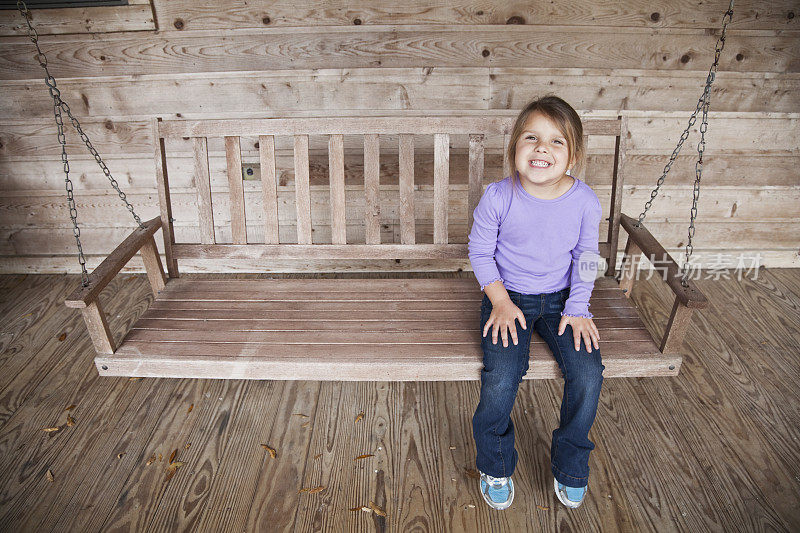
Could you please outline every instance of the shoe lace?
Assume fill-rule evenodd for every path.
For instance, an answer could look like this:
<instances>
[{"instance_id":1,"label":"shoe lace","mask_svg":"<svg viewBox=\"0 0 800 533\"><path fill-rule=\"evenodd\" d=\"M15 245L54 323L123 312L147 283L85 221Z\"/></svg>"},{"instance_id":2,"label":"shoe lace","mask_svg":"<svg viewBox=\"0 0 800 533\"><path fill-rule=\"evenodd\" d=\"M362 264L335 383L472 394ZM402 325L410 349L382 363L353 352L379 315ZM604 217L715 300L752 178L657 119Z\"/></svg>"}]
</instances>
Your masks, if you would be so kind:
<instances>
[{"instance_id":1,"label":"shoe lace","mask_svg":"<svg viewBox=\"0 0 800 533\"><path fill-rule=\"evenodd\" d=\"M484 474L488 483L495 488L500 488L504 486L508 483L509 477L493 477L487 474Z\"/></svg>"}]
</instances>

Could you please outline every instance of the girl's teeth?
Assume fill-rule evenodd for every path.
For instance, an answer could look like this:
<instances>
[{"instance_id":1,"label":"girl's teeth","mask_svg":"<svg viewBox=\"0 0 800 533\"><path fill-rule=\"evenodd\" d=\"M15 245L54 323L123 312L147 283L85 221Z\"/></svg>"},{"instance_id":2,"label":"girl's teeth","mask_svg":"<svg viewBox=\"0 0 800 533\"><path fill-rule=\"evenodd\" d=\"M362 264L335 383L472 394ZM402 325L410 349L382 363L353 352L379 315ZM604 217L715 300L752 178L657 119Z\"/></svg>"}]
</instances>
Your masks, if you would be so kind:
<instances>
[{"instance_id":1,"label":"girl's teeth","mask_svg":"<svg viewBox=\"0 0 800 533\"><path fill-rule=\"evenodd\" d=\"M533 166L543 168L549 167L550 165L549 163L535 162L533 161L529 163Z\"/></svg>"}]
</instances>

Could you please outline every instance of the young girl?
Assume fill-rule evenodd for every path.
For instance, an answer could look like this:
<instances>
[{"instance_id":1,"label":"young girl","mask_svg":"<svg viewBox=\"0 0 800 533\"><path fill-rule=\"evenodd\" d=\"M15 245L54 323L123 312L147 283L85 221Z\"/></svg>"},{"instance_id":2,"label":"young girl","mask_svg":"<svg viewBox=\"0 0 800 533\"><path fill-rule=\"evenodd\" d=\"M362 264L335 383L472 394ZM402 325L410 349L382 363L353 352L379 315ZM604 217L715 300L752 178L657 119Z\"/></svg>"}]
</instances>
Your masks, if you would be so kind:
<instances>
[{"instance_id":1,"label":"young girl","mask_svg":"<svg viewBox=\"0 0 800 533\"><path fill-rule=\"evenodd\" d=\"M595 445L587 436L594 421L605 368L599 350L599 334L588 308L597 270L598 244L601 204L590 186L567 173L585 162L582 123L572 106L556 96L547 96L530 102L517 116L508 147L508 160L515 169L509 177L488 186L474 212L474 221L469 238L469 259L484 295L481 308L483 363L480 398L473 420L481 492L486 502L495 509L509 508L514 496L513 474L518 457L514 445L514 426L510 416L519 386L528 369L530 340L533 330L549 345L565 380L559 428L552 432L551 465L557 498L567 507L576 508L583 502L588 483L588 458Z\"/></svg>"}]
</instances>

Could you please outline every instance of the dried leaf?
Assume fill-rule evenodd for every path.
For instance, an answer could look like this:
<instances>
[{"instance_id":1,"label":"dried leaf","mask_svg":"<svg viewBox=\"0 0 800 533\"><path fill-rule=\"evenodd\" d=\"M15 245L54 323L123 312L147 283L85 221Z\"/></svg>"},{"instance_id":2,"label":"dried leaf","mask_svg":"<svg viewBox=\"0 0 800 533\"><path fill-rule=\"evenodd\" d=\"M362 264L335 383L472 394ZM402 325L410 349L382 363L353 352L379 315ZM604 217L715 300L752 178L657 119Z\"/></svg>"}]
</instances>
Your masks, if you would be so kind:
<instances>
[{"instance_id":1,"label":"dried leaf","mask_svg":"<svg viewBox=\"0 0 800 533\"><path fill-rule=\"evenodd\" d=\"M319 486L314 488L307 487L309 488L303 488L298 490L298 494L303 492L314 493L319 492L325 489L327 487L323 486Z\"/></svg>"},{"instance_id":2,"label":"dried leaf","mask_svg":"<svg viewBox=\"0 0 800 533\"><path fill-rule=\"evenodd\" d=\"M261 444L262 447L268 451L271 457L272 458L276 458L276 450L273 448L265 444Z\"/></svg>"},{"instance_id":3,"label":"dried leaf","mask_svg":"<svg viewBox=\"0 0 800 533\"><path fill-rule=\"evenodd\" d=\"M58 431L62 428L60 427L49 427L45 428L42 428L43 431L48 432L53 432Z\"/></svg>"},{"instance_id":4,"label":"dried leaf","mask_svg":"<svg viewBox=\"0 0 800 533\"><path fill-rule=\"evenodd\" d=\"M319 454L316 455L316 457L315 455L313 459L315 460L319 458L324 454L321 453Z\"/></svg>"},{"instance_id":5,"label":"dried leaf","mask_svg":"<svg viewBox=\"0 0 800 533\"><path fill-rule=\"evenodd\" d=\"M59 337L58 339L59 341L63 341L65 340L67 335L66 333L62 333Z\"/></svg>"},{"instance_id":6,"label":"dried leaf","mask_svg":"<svg viewBox=\"0 0 800 533\"><path fill-rule=\"evenodd\" d=\"M118 454L117 455L118 459L121 459L125 454L126 456L126 452L122 452Z\"/></svg>"},{"instance_id":7,"label":"dried leaf","mask_svg":"<svg viewBox=\"0 0 800 533\"><path fill-rule=\"evenodd\" d=\"M456 448L456 446L449 446L450 451L451 450L455 450Z\"/></svg>"},{"instance_id":8,"label":"dried leaf","mask_svg":"<svg viewBox=\"0 0 800 533\"><path fill-rule=\"evenodd\" d=\"M156 461L156 454L154 453L151 457L145 464L149 466L151 464Z\"/></svg>"},{"instance_id":9,"label":"dried leaf","mask_svg":"<svg viewBox=\"0 0 800 533\"><path fill-rule=\"evenodd\" d=\"M537 505L537 509L538 508L542 510L549 510L549 507L545 506Z\"/></svg>"},{"instance_id":10,"label":"dried leaf","mask_svg":"<svg viewBox=\"0 0 800 533\"><path fill-rule=\"evenodd\" d=\"M480 474L476 469L470 468L469 469L465 469L466 475L471 478L476 479L480 479Z\"/></svg>"},{"instance_id":11,"label":"dried leaf","mask_svg":"<svg viewBox=\"0 0 800 533\"><path fill-rule=\"evenodd\" d=\"M309 415L308 415L297 413L292 414L295 416L306 417L304 418L309 418Z\"/></svg>"},{"instance_id":12,"label":"dried leaf","mask_svg":"<svg viewBox=\"0 0 800 533\"><path fill-rule=\"evenodd\" d=\"M364 454L355 458L354 461L357 460L363 459L368 457L372 457L375 455L373 454Z\"/></svg>"},{"instance_id":13,"label":"dried leaf","mask_svg":"<svg viewBox=\"0 0 800 533\"><path fill-rule=\"evenodd\" d=\"M475 508L475 505L473 504L468 504L468 507L471 508Z\"/></svg>"},{"instance_id":14,"label":"dried leaf","mask_svg":"<svg viewBox=\"0 0 800 533\"><path fill-rule=\"evenodd\" d=\"M177 454L177 447L171 454L169 458L169 462L171 465L174 461Z\"/></svg>"},{"instance_id":15,"label":"dried leaf","mask_svg":"<svg viewBox=\"0 0 800 533\"><path fill-rule=\"evenodd\" d=\"M46 473L47 478L49 482L54 482L54 475L50 469L48 469Z\"/></svg>"},{"instance_id":16,"label":"dried leaf","mask_svg":"<svg viewBox=\"0 0 800 533\"><path fill-rule=\"evenodd\" d=\"M304 428L309 426L310 425L310 421L308 421L300 426Z\"/></svg>"},{"instance_id":17,"label":"dried leaf","mask_svg":"<svg viewBox=\"0 0 800 533\"><path fill-rule=\"evenodd\" d=\"M351 511L360 511L365 509L369 511L369 509L362 506L358 506L360 507L355 507L348 509Z\"/></svg>"},{"instance_id":18,"label":"dried leaf","mask_svg":"<svg viewBox=\"0 0 800 533\"><path fill-rule=\"evenodd\" d=\"M364 417L364 413L362 410L362 412L358 414L354 422L354 423L359 421L363 419Z\"/></svg>"},{"instance_id":19,"label":"dried leaf","mask_svg":"<svg viewBox=\"0 0 800 533\"><path fill-rule=\"evenodd\" d=\"M32 312L21 316L20 319L25 318L25 317L33 315L33 313Z\"/></svg>"},{"instance_id":20,"label":"dried leaf","mask_svg":"<svg viewBox=\"0 0 800 533\"><path fill-rule=\"evenodd\" d=\"M169 481L174 475L177 469L185 464L184 462L176 461L175 462L171 462L167 468L167 472L166 474L165 481Z\"/></svg>"},{"instance_id":21,"label":"dried leaf","mask_svg":"<svg viewBox=\"0 0 800 533\"><path fill-rule=\"evenodd\" d=\"M387 516L385 511L374 503L373 501L369 501L369 506L374 512L380 516L385 517Z\"/></svg>"},{"instance_id":22,"label":"dried leaf","mask_svg":"<svg viewBox=\"0 0 800 533\"><path fill-rule=\"evenodd\" d=\"M77 405L73 404L64 409L65 411L69 411L75 408L76 406Z\"/></svg>"},{"instance_id":23,"label":"dried leaf","mask_svg":"<svg viewBox=\"0 0 800 533\"><path fill-rule=\"evenodd\" d=\"M187 411L187 414L191 412L193 410L194 404L192 403L189 407Z\"/></svg>"},{"instance_id":24,"label":"dried leaf","mask_svg":"<svg viewBox=\"0 0 800 533\"><path fill-rule=\"evenodd\" d=\"M189 449L189 448L191 445L191 443L187 442L184 448L185 449Z\"/></svg>"},{"instance_id":25,"label":"dried leaf","mask_svg":"<svg viewBox=\"0 0 800 533\"><path fill-rule=\"evenodd\" d=\"M158 455L158 461L161 462L162 460L162 455L160 452Z\"/></svg>"},{"instance_id":26,"label":"dried leaf","mask_svg":"<svg viewBox=\"0 0 800 533\"><path fill-rule=\"evenodd\" d=\"M75 419L68 414L67 417L67 426L71 427L75 425Z\"/></svg>"},{"instance_id":27,"label":"dried leaf","mask_svg":"<svg viewBox=\"0 0 800 533\"><path fill-rule=\"evenodd\" d=\"M130 376L129 381L137 381L143 379L143 377L131 377Z\"/></svg>"}]
</instances>

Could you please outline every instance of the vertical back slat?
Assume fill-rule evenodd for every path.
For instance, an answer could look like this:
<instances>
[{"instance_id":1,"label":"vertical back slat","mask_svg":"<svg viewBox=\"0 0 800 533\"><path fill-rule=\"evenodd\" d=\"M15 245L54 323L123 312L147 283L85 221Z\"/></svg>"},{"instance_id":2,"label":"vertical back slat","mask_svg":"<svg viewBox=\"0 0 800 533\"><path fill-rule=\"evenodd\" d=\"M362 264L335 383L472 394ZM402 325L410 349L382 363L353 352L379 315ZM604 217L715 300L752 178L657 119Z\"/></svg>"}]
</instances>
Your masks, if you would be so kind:
<instances>
[{"instance_id":1,"label":"vertical back slat","mask_svg":"<svg viewBox=\"0 0 800 533\"><path fill-rule=\"evenodd\" d=\"M448 203L449 181L449 134L445 133L443 134L434 134L434 233L433 244L448 244Z\"/></svg>"},{"instance_id":2,"label":"vertical back slat","mask_svg":"<svg viewBox=\"0 0 800 533\"><path fill-rule=\"evenodd\" d=\"M583 136L583 142L587 157L586 158L586 163L581 170L581 174L580 179L586 183L586 178L588 171L588 156L589 136L585 134Z\"/></svg>"},{"instance_id":3,"label":"vertical back slat","mask_svg":"<svg viewBox=\"0 0 800 533\"><path fill-rule=\"evenodd\" d=\"M471 230L473 222L474 211L481 198L483 192L482 188L484 171L484 135L469 135L469 174L468 197L468 224L467 229L468 235Z\"/></svg>"},{"instance_id":4,"label":"vertical back slat","mask_svg":"<svg viewBox=\"0 0 800 533\"><path fill-rule=\"evenodd\" d=\"M308 135L294 135L294 154L295 184L297 219L297 232L298 244L312 244L309 174L309 156L308 152L309 140Z\"/></svg>"},{"instance_id":5,"label":"vertical back slat","mask_svg":"<svg viewBox=\"0 0 800 533\"><path fill-rule=\"evenodd\" d=\"M508 147L510 140L510 134L505 133L503 139L503 171L506 175L510 175L514 174L514 169L512 168L513 162L509 163L508 152Z\"/></svg>"},{"instance_id":6,"label":"vertical back slat","mask_svg":"<svg viewBox=\"0 0 800 533\"><path fill-rule=\"evenodd\" d=\"M202 244L216 244L215 237L212 204L210 180L207 146L207 139L204 137L196 137L193 142L194 150L195 181L197 191L198 203L200 236Z\"/></svg>"},{"instance_id":7,"label":"vertical back slat","mask_svg":"<svg viewBox=\"0 0 800 533\"><path fill-rule=\"evenodd\" d=\"M160 209L165 254L168 273L170 278L175 278L179 277L177 262L173 255L172 246L175 242L174 237L173 224L167 167L164 141L160 134L159 128L160 118L153 118L153 134L155 157L155 167Z\"/></svg>"},{"instance_id":8,"label":"vertical back slat","mask_svg":"<svg viewBox=\"0 0 800 533\"><path fill-rule=\"evenodd\" d=\"M238 136L225 136L225 144L230 202L230 207L232 239L233 244L247 244L245 210L241 160L240 139Z\"/></svg>"},{"instance_id":9,"label":"vertical back slat","mask_svg":"<svg viewBox=\"0 0 800 533\"><path fill-rule=\"evenodd\" d=\"M401 244L415 244L415 216L414 193L414 142L412 134L399 134L399 198L400 236Z\"/></svg>"},{"instance_id":10,"label":"vertical back slat","mask_svg":"<svg viewBox=\"0 0 800 533\"><path fill-rule=\"evenodd\" d=\"M278 208L277 195L277 186L275 158L274 136L270 135L259 135L259 151L263 200L264 216L264 240L265 244L279 244Z\"/></svg>"},{"instance_id":11,"label":"vertical back slat","mask_svg":"<svg viewBox=\"0 0 800 533\"><path fill-rule=\"evenodd\" d=\"M329 169L330 197L332 233L332 244L346 244L345 190L344 167L343 134L334 134L329 136Z\"/></svg>"},{"instance_id":12,"label":"vertical back slat","mask_svg":"<svg viewBox=\"0 0 800 533\"><path fill-rule=\"evenodd\" d=\"M380 208L378 195L379 191L379 139L378 134L364 134L364 177L365 199L365 222L366 244L380 244L381 240L380 235Z\"/></svg>"},{"instance_id":13,"label":"vertical back slat","mask_svg":"<svg viewBox=\"0 0 800 533\"><path fill-rule=\"evenodd\" d=\"M619 234L620 219L624 180L624 165L626 158L628 127L628 119L625 114L620 117L620 132L615 141L615 152L612 185L608 233L609 250L607 260L607 267L606 276L612 276L616 275L616 263Z\"/></svg>"}]
</instances>

